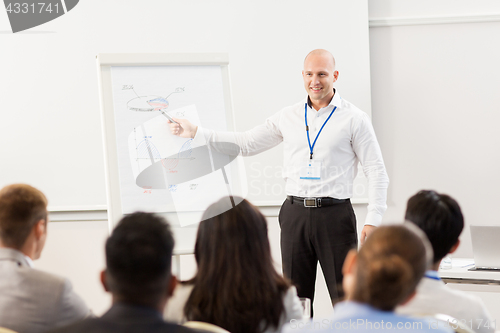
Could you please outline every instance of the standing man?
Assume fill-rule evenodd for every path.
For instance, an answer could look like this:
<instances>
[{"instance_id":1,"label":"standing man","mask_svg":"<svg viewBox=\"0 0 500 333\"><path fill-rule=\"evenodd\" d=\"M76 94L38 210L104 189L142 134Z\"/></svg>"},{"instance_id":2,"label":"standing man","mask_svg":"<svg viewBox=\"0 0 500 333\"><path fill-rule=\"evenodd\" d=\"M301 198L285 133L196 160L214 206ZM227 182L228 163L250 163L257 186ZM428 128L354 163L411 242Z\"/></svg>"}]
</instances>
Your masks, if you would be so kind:
<instances>
[{"instance_id":1,"label":"standing man","mask_svg":"<svg viewBox=\"0 0 500 333\"><path fill-rule=\"evenodd\" d=\"M335 68L335 59L329 51L318 49L309 53L304 61L303 80L308 97L299 103L285 108L266 120L264 124L242 133L215 132L192 124L184 119L174 119L180 124L170 123L170 130L175 135L194 139L194 143L200 145L216 142L233 142L239 146L243 155L254 155L284 142L284 176L287 198L280 210L279 219L281 230L281 248L284 274L297 285L299 297L314 298L316 273L318 259L323 270L331 299L335 301L344 294L340 289L342 278L341 269L347 252L357 245L356 219L350 201L353 191L353 181L357 173L357 167L359 161L368 180L369 205L365 225L361 232L361 244L381 221L386 208L386 194L389 181L376 137L368 115L341 97L333 86L340 74Z\"/></svg>"},{"instance_id":2,"label":"standing man","mask_svg":"<svg viewBox=\"0 0 500 333\"><path fill-rule=\"evenodd\" d=\"M33 261L39 258L44 247L47 234L48 215L47 210L47 200L44 194L37 189L25 184L14 184L4 187L0 192L0 327L5 327L17 332L32 333L39 333L83 319L90 315L90 311L80 297L74 292L68 279L57 276L33 268Z\"/></svg>"}]
</instances>

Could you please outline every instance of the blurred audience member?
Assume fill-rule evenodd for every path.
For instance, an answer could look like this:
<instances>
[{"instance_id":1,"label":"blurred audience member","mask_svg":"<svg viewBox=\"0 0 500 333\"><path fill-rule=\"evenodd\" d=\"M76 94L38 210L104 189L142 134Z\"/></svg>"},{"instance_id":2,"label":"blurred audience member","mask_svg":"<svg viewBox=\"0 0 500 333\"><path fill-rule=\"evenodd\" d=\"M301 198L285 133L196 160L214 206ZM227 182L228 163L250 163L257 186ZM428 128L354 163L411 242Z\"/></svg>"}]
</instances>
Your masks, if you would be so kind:
<instances>
[{"instance_id":1,"label":"blurred audience member","mask_svg":"<svg viewBox=\"0 0 500 333\"><path fill-rule=\"evenodd\" d=\"M42 332L83 319L89 315L89 310L81 298L75 294L69 280L33 268L33 261L39 258L43 250L47 235L48 214L47 209L47 200L43 193L29 185L21 184L14 184L4 187L0 192L0 326L24 333L35 333Z\"/></svg>"},{"instance_id":2,"label":"blurred audience member","mask_svg":"<svg viewBox=\"0 0 500 333\"><path fill-rule=\"evenodd\" d=\"M396 311L401 314L418 315L426 314L430 315L439 314L446 314L465 323L470 328L479 333L495 332L494 323L492 319L480 298L461 291L449 288L439 277L438 271L441 260L449 253L453 253L458 247L460 243L459 238L464 226L464 219L459 205L454 199L447 195L423 189L408 200L405 218L422 229L429 239L434 251L433 263L418 286L416 296L409 302L403 306L398 307Z\"/></svg>"},{"instance_id":3,"label":"blurred audience member","mask_svg":"<svg viewBox=\"0 0 500 333\"><path fill-rule=\"evenodd\" d=\"M432 326L432 322L403 316L394 313L395 307L410 300L415 293L415 289L431 261L432 250L427 240L421 231L411 224L405 225L380 226L368 237L358 254L355 249L349 252L344 263L343 270L344 276L343 285L347 300L336 304L332 318L320 321L306 322L292 321L282 332L325 332L336 331L361 333L366 332L389 332L393 330L403 331L409 333L431 333L452 332L443 325Z\"/></svg>"},{"instance_id":4,"label":"blurred audience member","mask_svg":"<svg viewBox=\"0 0 500 333\"><path fill-rule=\"evenodd\" d=\"M241 198L234 198L239 204L226 211L229 198L223 198L209 207L204 213L202 221L199 225L195 248L195 257L198 267L197 272L193 279L183 283L178 287L166 306L165 319L180 322L190 320L207 322L221 327L231 332L245 333L268 332L280 332L283 324L292 319L302 319L303 309L294 287L276 271L273 265L268 237L266 219L252 204Z\"/></svg>"}]
</instances>

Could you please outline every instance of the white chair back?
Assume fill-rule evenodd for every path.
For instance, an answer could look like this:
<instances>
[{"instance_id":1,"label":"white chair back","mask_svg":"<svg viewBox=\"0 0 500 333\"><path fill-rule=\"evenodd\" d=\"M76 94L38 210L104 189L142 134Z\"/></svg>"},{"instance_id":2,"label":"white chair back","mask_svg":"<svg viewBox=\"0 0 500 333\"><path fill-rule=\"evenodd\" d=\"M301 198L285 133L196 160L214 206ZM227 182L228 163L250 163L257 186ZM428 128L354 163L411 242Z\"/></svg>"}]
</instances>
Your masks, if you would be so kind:
<instances>
[{"instance_id":1,"label":"white chair back","mask_svg":"<svg viewBox=\"0 0 500 333\"><path fill-rule=\"evenodd\" d=\"M467 324L451 316L444 314L426 314L422 313L420 314L412 315L411 317L423 319L428 319L435 322L441 328L446 327L452 329L456 333L474 333L476 332L470 328Z\"/></svg>"},{"instance_id":2,"label":"white chair back","mask_svg":"<svg viewBox=\"0 0 500 333\"><path fill-rule=\"evenodd\" d=\"M7 328L1 327L0 328L0 333L17 333L17 332Z\"/></svg>"},{"instance_id":3,"label":"white chair back","mask_svg":"<svg viewBox=\"0 0 500 333\"><path fill-rule=\"evenodd\" d=\"M197 321L189 321L185 323L184 322L183 326L196 330L200 332L221 333L230 333L230 332L218 326L208 323Z\"/></svg>"},{"instance_id":4,"label":"white chair back","mask_svg":"<svg viewBox=\"0 0 500 333\"><path fill-rule=\"evenodd\" d=\"M443 314L436 314L432 317L442 322L446 325L446 326L451 328L452 329L457 333L475 333L474 330L465 323L451 316Z\"/></svg>"}]
</instances>

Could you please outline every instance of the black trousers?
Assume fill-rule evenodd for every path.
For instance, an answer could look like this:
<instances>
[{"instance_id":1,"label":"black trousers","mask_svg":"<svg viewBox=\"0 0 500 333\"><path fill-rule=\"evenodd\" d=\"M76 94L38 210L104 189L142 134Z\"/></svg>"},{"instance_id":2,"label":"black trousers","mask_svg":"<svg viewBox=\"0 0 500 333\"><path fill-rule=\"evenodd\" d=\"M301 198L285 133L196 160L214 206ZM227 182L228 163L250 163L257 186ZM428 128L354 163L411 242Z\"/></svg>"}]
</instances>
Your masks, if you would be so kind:
<instances>
[{"instance_id":1,"label":"black trousers","mask_svg":"<svg viewBox=\"0 0 500 333\"><path fill-rule=\"evenodd\" d=\"M343 297L342 284L342 265L349 250L357 247L357 235L356 218L350 200L332 206L311 208L304 207L302 203L295 201L285 200L279 214L279 222L281 229L281 247L283 270L284 275L290 279L297 286L298 296L310 298L312 306L314 297L317 267L318 259L323 271L330 297L334 303Z\"/></svg>"}]
</instances>

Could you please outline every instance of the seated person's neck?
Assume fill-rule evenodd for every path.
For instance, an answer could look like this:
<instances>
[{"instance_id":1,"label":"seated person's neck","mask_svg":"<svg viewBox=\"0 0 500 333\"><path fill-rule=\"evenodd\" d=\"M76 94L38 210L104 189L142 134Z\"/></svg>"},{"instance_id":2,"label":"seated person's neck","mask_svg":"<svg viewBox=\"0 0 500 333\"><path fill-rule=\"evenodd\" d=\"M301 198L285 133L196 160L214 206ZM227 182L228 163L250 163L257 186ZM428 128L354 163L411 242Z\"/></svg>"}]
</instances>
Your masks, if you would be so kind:
<instances>
[{"instance_id":1,"label":"seated person's neck","mask_svg":"<svg viewBox=\"0 0 500 333\"><path fill-rule=\"evenodd\" d=\"M439 271L440 261L437 262L432 264L430 268L428 269L434 271L438 271L438 269Z\"/></svg>"}]
</instances>

